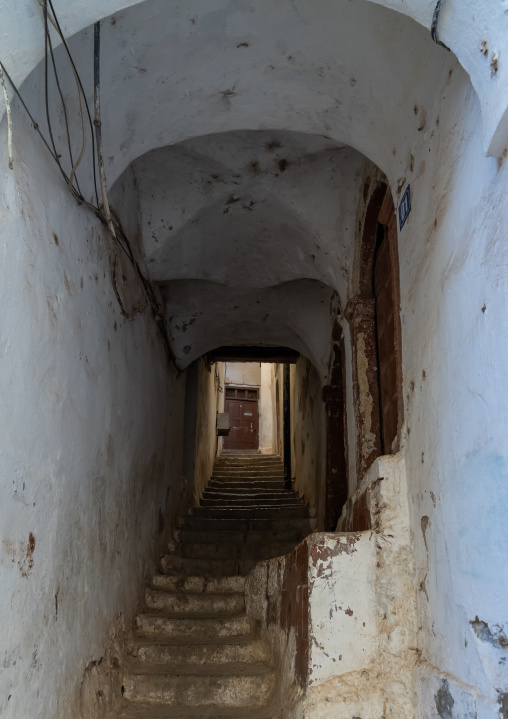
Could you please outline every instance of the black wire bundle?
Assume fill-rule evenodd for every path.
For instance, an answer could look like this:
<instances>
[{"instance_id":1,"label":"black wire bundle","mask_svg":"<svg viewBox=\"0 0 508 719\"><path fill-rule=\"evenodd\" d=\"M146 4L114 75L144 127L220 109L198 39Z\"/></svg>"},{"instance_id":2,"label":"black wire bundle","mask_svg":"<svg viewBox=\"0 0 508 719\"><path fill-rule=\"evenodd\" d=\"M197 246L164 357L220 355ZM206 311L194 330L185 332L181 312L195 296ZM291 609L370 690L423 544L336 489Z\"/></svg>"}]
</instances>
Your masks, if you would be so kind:
<instances>
[{"instance_id":1,"label":"black wire bundle","mask_svg":"<svg viewBox=\"0 0 508 719\"><path fill-rule=\"evenodd\" d=\"M107 228L116 244L120 247L132 266L146 299L146 304L129 311L126 310L118 289L116 278L117 254L111 260L111 276L113 287L122 315L129 320L149 305L161 333L170 359L176 368L175 359L171 349L165 323L152 284L144 275L134 255L130 242L123 229L119 220L110 211L107 199L102 151L101 125L98 95L100 87L100 22L95 24L94 41L94 86L96 101L96 112L93 120L86 94L78 71L57 17L52 0L42 0L45 41L44 68L45 111L50 141L46 139L9 74L0 61L0 66L29 117L34 128L38 133L59 169L69 190L76 200L95 214ZM75 78L79 100L82 135L80 155L75 162L73 153L68 111L62 90L50 32L50 22L54 27L63 44ZM52 67L56 85L62 106L71 172L69 176L63 166L55 141L51 119L49 89L49 62ZM91 137L91 158L95 203L87 201L80 188L77 171L85 153L87 137L86 124L83 108L85 108L88 127ZM97 179L97 165L102 170L101 181L103 202L100 206Z\"/></svg>"}]
</instances>

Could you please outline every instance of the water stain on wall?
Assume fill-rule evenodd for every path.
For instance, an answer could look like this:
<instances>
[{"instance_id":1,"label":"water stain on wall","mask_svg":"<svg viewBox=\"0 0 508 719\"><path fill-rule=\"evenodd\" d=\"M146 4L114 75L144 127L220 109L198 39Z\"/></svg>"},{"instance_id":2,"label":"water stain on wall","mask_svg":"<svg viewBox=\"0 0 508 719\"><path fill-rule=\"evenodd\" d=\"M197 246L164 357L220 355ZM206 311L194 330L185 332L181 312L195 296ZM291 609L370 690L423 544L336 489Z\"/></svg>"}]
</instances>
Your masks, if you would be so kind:
<instances>
[{"instance_id":1,"label":"water stain on wall","mask_svg":"<svg viewBox=\"0 0 508 719\"><path fill-rule=\"evenodd\" d=\"M454 700L449 690L448 680L444 679L440 681L440 686L434 697L437 711L438 714L441 719L453 719L452 709L453 711Z\"/></svg>"},{"instance_id":2,"label":"water stain on wall","mask_svg":"<svg viewBox=\"0 0 508 719\"><path fill-rule=\"evenodd\" d=\"M30 531L28 541L25 548L22 544L23 552L21 557L18 561L18 565L20 569L21 575L26 578L28 577L34 565L34 561L33 556L35 550L36 542L34 535Z\"/></svg>"}]
</instances>

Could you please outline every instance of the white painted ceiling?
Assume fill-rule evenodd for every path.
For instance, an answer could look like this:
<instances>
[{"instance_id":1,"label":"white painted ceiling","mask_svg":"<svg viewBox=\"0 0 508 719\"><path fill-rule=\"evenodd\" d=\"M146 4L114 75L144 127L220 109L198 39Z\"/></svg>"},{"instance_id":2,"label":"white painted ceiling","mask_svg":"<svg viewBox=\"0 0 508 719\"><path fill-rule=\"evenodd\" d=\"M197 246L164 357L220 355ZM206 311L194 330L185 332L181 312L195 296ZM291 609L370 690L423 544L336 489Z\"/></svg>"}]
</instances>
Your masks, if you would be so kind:
<instances>
[{"instance_id":1,"label":"white painted ceiling","mask_svg":"<svg viewBox=\"0 0 508 719\"><path fill-rule=\"evenodd\" d=\"M174 351L183 364L218 345L263 343L289 346L300 351L325 371L328 359L332 323L340 301L336 294L346 298L349 268L353 252L354 226L358 192L366 161L359 153L325 138L297 133L264 130L230 132L196 138L152 152L135 161L133 168L139 184L144 253L150 273L164 288Z\"/></svg>"},{"instance_id":2,"label":"white painted ceiling","mask_svg":"<svg viewBox=\"0 0 508 719\"><path fill-rule=\"evenodd\" d=\"M433 43L427 30L409 18L366 0L262 0L254 5L246 0L190 0L182 3L165 0L145 0L101 20L101 87L102 121L107 178L111 187L129 167L136 175L140 196L140 223L146 264L151 276L163 287L173 351L182 368L206 351L223 344L283 344L302 352L313 362L326 382L332 323L338 309L346 304L350 293L358 203L364 178L377 164L396 188L409 173L408 137L425 138L437 83L455 63L453 56ZM85 87L92 89L93 28L88 27L69 41ZM77 112L74 78L69 70L61 78L72 114ZM41 69L39 65L23 87L26 97L40 97Z\"/></svg>"}]
</instances>

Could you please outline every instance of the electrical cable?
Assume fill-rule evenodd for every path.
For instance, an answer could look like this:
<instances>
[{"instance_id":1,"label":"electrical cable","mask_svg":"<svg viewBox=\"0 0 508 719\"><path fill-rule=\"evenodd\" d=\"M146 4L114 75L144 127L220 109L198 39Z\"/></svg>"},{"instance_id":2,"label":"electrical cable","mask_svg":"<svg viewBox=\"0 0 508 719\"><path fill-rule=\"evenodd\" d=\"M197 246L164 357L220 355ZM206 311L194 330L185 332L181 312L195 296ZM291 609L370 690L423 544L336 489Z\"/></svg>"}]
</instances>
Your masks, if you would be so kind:
<instances>
[{"instance_id":1,"label":"electrical cable","mask_svg":"<svg viewBox=\"0 0 508 719\"><path fill-rule=\"evenodd\" d=\"M39 135L47 149L55 161L57 160L48 142L41 131L39 126L33 116L30 112L19 91L6 69L2 62L0 60L0 68L10 84L21 103L28 116L29 117L34 129Z\"/></svg>"},{"instance_id":2,"label":"electrical cable","mask_svg":"<svg viewBox=\"0 0 508 719\"><path fill-rule=\"evenodd\" d=\"M86 137L84 120L81 93L79 89L79 85L76 80L80 110L82 133L82 147L76 163L74 163L68 118L67 108L61 87L57 70L50 33L48 31L48 42L52 63L56 83L63 109L65 123L68 149L71 165L71 172L68 184L72 185L76 177L76 187L79 193L82 194L80 189L78 180L75 174L76 170L83 158L86 146Z\"/></svg>"},{"instance_id":3,"label":"electrical cable","mask_svg":"<svg viewBox=\"0 0 508 719\"><path fill-rule=\"evenodd\" d=\"M13 170L13 159L12 136L12 121L10 103L5 82L4 73L0 62L0 81L2 86L5 104L6 106L7 123L8 131L8 164L10 169Z\"/></svg>"},{"instance_id":4,"label":"electrical cable","mask_svg":"<svg viewBox=\"0 0 508 719\"><path fill-rule=\"evenodd\" d=\"M130 319L150 305L171 362L179 374L183 371L178 365L170 344L167 327L151 282L145 277L134 255L130 242L119 221L111 211L107 197L102 145L99 90L100 86L99 64L100 44L100 23L95 23L94 42L94 90L95 120L92 121L89 105L83 85L57 17L52 0L38 0L43 10L45 41L44 74L45 108L50 140L47 140L28 108L15 84L1 61L0 64L0 80L3 86L7 107L8 123L10 114L10 107L3 77L5 75L33 125L60 171L70 192L77 201L95 214L108 229L114 241L122 250L131 264L146 299L145 304L127 312L120 295L116 281L117 255L110 257L110 268L113 287L122 314L126 319ZM77 84L81 119L82 141L80 155L75 163L73 158L71 136L66 105L60 83L49 29L48 20L52 23L63 43ZM71 173L69 178L62 165L55 141L52 128L49 95L48 55L50 56L56 83L63 109L69 155L71 164ZM83 101L88 119L92 142L93 183L96 201L96 205L86 200L81 192L75 171L83 158L86 146L86 138ZM101 209L99 202L96 161L99 166L103 204ZM12 148L9 144L9 166L12 167Z\"/></svg>"},{"instance_id":5,"label":"electrical cable","mask_svg":"<svg viewBox=\"0 0 508 719\"><path fill-rule=\"evenodd\" d=\"M51 122L49 108L49 98L48 75L48 29L47 25L48 21L47 14L47 3L46 1L43 8L45 39L44 72L45 94L45 103L46 117L50 139L56 161L62 175L68 184L68 178L60 162L60 156L58 153L54 139Z\"/></svg>"},{"instance_id":6,"label":"electrical cable","mask_svg":"<svg viewBox=\"0 0 508 719\"><path fill-rule=\"evenodd\" d=\"M445 0L437 0L433 15L431 26L431 36L434 42L448 50L451 49L441 41L438 37L438 28L441 9L444 4Z\"/></svg>"},{"instance_id":7,"label":"electrical cable","mask_svg":"<svg viewBox=\"0 0 508 719\"><path fill-rule=\"evenodd\" d=\"M64 46L82 94L89 122L92 139L92 153L95 159L95 144L92 119L88 102L81 80L73 59L66 39L63 33L54 8L52 0L44 0L46 7L48 2L52 12L55 26ZM98 193L95 161L93 167L94 187L97 206L99 205L99 198Z\"/></svg>"}]
</instances>

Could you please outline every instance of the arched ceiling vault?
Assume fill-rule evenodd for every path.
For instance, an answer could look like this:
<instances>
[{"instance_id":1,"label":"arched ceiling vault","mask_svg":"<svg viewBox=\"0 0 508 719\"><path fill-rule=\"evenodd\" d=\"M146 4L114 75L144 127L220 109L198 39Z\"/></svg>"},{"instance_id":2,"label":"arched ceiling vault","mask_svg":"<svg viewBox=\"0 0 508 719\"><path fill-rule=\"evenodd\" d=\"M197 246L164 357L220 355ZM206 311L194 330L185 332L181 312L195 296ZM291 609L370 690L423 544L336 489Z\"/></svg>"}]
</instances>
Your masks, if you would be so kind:
<instances>
[{"instance_id":1,"label":"arched ceiling vault","mask_svg":"<svg viewBox=\"0 0 508 719\"><path fill-rule=\"evenodd\" d=\"M450 48L470 77L481 103L484 128L484 144L486 152L499 157L508 145L508 65L503 58L508 48L508 8L505 0L446 0L437 4L435 0L355 0L350 4L353 12L369 14L368 5L379 6L379 11L392 10L386 17L399 14L402 20L409 17L425 29L423 34L428 37L436 7L440 7L438 27L439 39ZM331 0L327 3L282 2L273 0L259 4L252 8L239 2L205 3L201 1L182 4L165 0L159 6L164 6L166 17L171 17L182 34L186 35L186 24L195 20L194 35L203 38L203 29L214 18L220 21L221 13L227 13L230 19L224 25L224 45L241 23L241 12L263 17L263 29L266 35L270 35L272 20L277 30L277 17L283 17L288 7L303 20L319 25L320 19L331 20L331 30L336 29L334 20L344 15L344 3ZM39 0L30 0L23 3L12 3L2 9L2 36L1 59L9 69L19 87L41 60L44 50ZM81 37L97 19L117 16L123 19L143 16L160 26L166 25L157 14L157 4L150 0L139 3L130 0L75 0L68 4L55 0L55 5L67 36ZM408 47L411 54L418 56L419 47L413 47L404 28L409 27L391 19L390 41L394 50L400 45ZM343 25L352 29L345 16ZM143 44L150 44L151 40L147 36ZM354 38L358 37L354 32L349 33ZM144 32L141 24L139 36Z\"/></svg>"},{"instance_id":2,"label":"arched ceiling vault","mask_svg":"<svg viewBox=\"0 0 508 719\"><path fill-rule=\"evenodd\" d=\"M432 3L391 0L392 10L369 0L262 0L254 5L244 0L189 0L185 3L155 0L134 4L109 0L106 13L94 0L58 8L67 31L74 34L69 43L85 88L93 88L93 19L101 16L101 118L108 184L120 186L125 172L133 172L137 180L143 248L149 273L163 288L173 349L181 367L218 345L247 344L287 345L310 358L326 382L332 324L338 308L348 301L353 266L356 208L364 177L378 165L394 186L404 176L412 141L418 140L437 99L436 90L456 67L454 56L433 42L425 25L431 24ZM39 118L45 116L41 102L42 66L40 62L20 88ZM69 68L60 77L71 116L78 116L74 78ZM33 60L37 57L26 44L35 20L30 18L23 43ZM438 26L444 42L448 22L444 13ZM17 29L23 9L18 7L12 11ZM29 70L27 57L21 56L21 66ZM65 65L61 46L55 56ZM453 12L453 0L448 0L447 13Z\"/></svg>"},{"instance_id":3,"label":"arched ceiling vault","mask_svg":"<svg viewBox=\"0 0 508 719\"><path fill-rule=\"evenodd\" d=\"M173 351L182 367L217 345L254 344L285 345L302 353L312 361L326 382L332 328L340 303L347 299L351 259L354 254L354 229L357 200L367 161L357 152L319 136L283 131L259 131L228 132L196 138L145 154L131 166L138 185L144 254L151 276L163 287Z\"/></svg>"}]
</instances>

